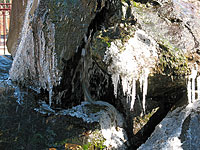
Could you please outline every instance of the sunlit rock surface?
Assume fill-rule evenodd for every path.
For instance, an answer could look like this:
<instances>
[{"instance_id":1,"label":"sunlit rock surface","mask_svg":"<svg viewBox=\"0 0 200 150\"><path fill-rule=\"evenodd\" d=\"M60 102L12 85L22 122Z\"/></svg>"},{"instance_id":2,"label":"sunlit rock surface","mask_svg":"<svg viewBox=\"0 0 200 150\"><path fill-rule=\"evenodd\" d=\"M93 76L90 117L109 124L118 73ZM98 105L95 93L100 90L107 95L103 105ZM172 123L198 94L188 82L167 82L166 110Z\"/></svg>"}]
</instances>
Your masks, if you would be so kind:
<instances>
[{"instance_id":1,"label":"sunlit rock surface","mask_svg":"<svg viewBox=\"0 0 200 150\"><path fill-rule=\"evenodd\" d=\"M156 149L154 150L174 149L178 150L195 149L199 149L200 145L199 136L200 136L199 131L200 131L199 122L199 117L200 119L199 113L200 103L199 101L195 101L194 103L183 107L179 107L174 110L167 115L160 124L159 123L155 129L155 130L145 143L140 147L139 146L138 150L149 150Z\"/></svg>"},{"instance_id":2,"label":"sunlit rock surface","mask_svg":"<svg viewBox=\"0 0 200 150\"><path fill-rule=\"evenodd\" d=\"M19 38L21 33L21 29L23 25L24 21L24 16L27 5L27 0L22 0L24 1L13 1L12 4L13 7L12 8L11 14L9 34L7 42L7 47L9 52L14 56L16 52L16 47L18 44L18 38ZM17 16L19 17L16 17Z\"/></svg>"}]
</instances>

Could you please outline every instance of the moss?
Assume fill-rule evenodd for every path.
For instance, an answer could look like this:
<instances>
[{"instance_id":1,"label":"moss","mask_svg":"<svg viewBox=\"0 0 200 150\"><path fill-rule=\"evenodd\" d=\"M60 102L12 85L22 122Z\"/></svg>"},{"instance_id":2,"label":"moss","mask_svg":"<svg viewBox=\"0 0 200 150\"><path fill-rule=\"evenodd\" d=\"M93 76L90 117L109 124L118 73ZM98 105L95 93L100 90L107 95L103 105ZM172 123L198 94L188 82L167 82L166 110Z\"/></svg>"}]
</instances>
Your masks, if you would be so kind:
<instances>
[{"instance_id":1,"label":"moss","mask_svg":"<svg viewBox=\"0 0 200 150\"><path fill-rule=\"evenodd\" d=\"M132 4L133 6L138 8L141 7L141 4L136 2L132 0Z\"/></svg>"},{"instance_id":2,"label":"moss","mask_svg":"<svg viewBox=\"0 0 200 150\"><path fill-rule=\"evenodd\" d=\"M141 117L142 116L138 116L133 119L134 125L134 134L137 134L138 130L139 132L149 120L153 115L159 108L160 107L158 107L154 109L149 113Z\"/></svg>"},{"instance_id":3,"label":"moss","mask_svg":"<svg viewBox=\"0 0 200 150\"><path fill-rule=\"evenodd\" d=\"M120 40L122 41L122 44L126 43L130 38L134 36L135 29L132 24L133 20L126 20L127 22L124 21L122 22L117 26L108 28L108 29L96 32L93 39L92 43L91 52L93 58L99 65L103 70L106 70L106 65L103 61L105 53L106 50L111 46L111 42L112 42L119 39ZM122 51L124 50L122 46L120 49Z\"/></svg>"},{"instance_id":4,"label":"moss","mask_svg":"<svg viewBox=\"0 0 200 150\"><path fill-rule=\"evenodd\" d=\"M158 69L161 74L171 76L184 76L188 74L189 73L188 62L187 58L186 57L183 53L182 50L178 49L178 48L173 46L169 41L165 40L163 40L159 45L161 49L161 53L159 57L160 61L158 65Z\"/></svg>"},{"instance_id":5,"label":"moss","mask_svg":"<svg viewBox=\"0 0 200 150\"><path fill-rule=\"evenodd\" d=\"M133 7L140 8L146 8L146 4L143 4L139 2L133 1L135 0L130 0Z\"/></svg>"},{"instance_id":6,"label":"moss","mask_svg":"<svg viewBox=\"0 0 200 150\"><path fill-rule=\"evenodd\" d=\"M140 8L145 8L146 6L147 5L140 3L142 2L137 2L133 0L121 0L122 3L127 3L128 5L132 5L133 7Z\"/></svg>"},{"instance_id":7,"label":"moss","mask_svg":"<svg viewBox=\"0 0 200 150\"><path fill-rule=\"evenodd\" d=\"M106 148L105 144L104 146L105 139L100 131L101 130L95 130L90 137L88 144L83 145L82 148L85 150L94 150L98 149L102 150Z\"/></svg>"}]
</instances>

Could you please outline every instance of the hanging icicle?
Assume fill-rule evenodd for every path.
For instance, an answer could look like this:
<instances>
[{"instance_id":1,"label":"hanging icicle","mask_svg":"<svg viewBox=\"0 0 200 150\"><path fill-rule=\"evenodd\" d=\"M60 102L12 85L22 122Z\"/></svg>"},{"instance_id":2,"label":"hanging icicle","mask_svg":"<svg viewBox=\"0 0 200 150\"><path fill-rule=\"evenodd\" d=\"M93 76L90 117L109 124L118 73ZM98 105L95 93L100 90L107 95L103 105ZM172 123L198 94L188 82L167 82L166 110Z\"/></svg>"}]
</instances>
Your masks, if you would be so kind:
<instances>
[{"instance_id":1,"label":"hanging icicle","mask_svg":"<svg viewBox=\"0 0 200 150\"><path fill-rule=\"evenodd\" d=\"M48 77L48 84L49 98L49 106L51 107L52 102L53 88L51 81L52 81L49 73L47 79Z\"/></svg>"},{"instance_id":2,"label":"hanging icicle","mask_svg":"<svg viewBox=\"0 0 200 150\"><path fill-rule=\"evenodd\" d=\"M142 81L143 85L142 84L143 88L143 102L142 100L143 110L145 114L145 109L146 99L148 84L148 80L149 70L150 69L146 68L144 70L143 78L142 76L143 80L142 78L143 82Z\"/></svg>"},{"instance_id":3,"label":"hanging icicle","mask_svg":"<svg viewBox=\"0 0 200 150\"><path fill-rule=\"evenodd\" d=\"M132 96L130 104L130 110L133 111L135 101L136 97L136 79L133 79L132 88Z\"/></svg>"},{"instance_id":4,"label":"hanging icicle","mask_svg":"<svg viewBox=\"0 0 200 150\"><path fill-rule=\"evenodd\" d=\"M188 98L188 102L190 105L192 101L191 100L191 90L192 92L191 87L191 82L189 77L188 81L187 90Z\"/></svg>"},{"instance_id":5,"label":"hanging icicle","mask_svg":"<svg viewBox=\"0 0 200 150\"><path fill-rule=\"evenodd\" d=\"M198 69L198 65L196 64L194 64L194 68L192 69L191 74L189 77L188 82L188 88L187 86L188 94L188 102L189 104L195 101L195 88L196 90L195 85L195 80L197 76ZM197 79L197 85L198 87L198 82L199 82ZM198 92L198 99L200 97Z\"/></svg>"},{"instance_id":6,"label":"hanging icicle","mask_svg":"<svg viewBox=\"0 0 200 150\"><path fill-rule=\"evenodd\" d=\"M198 96L197 100L200 100L200 76L198 76L197 79L197 90Z\"/></svg>"},{"instance_id":7,"label":"hanging icicle","mask_svg":"<svg viewBox=\"0 0 200 150\"><path fill-rule=\"evenodd\" d=\"M119 74L113 74L112 77L112 82L114 86L114 94L116 98L117 96L117 91L119 79Z\"/></svg>"}]
</instances>

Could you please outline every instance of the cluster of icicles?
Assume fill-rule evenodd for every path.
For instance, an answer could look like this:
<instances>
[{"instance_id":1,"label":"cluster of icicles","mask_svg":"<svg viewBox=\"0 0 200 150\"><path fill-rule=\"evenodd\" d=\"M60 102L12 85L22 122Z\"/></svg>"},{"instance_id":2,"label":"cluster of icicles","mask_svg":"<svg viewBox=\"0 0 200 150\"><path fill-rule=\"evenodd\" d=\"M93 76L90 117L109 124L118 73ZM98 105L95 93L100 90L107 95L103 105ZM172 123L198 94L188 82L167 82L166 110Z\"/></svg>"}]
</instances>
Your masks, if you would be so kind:
<instances>
[{"instance_id":1,"label":"cluster of icicles","mask_svg":"<svg viewBox=\"0 0 200 150\"><path fill-rule=\"evenodd\" d=\"M132 110L133 112L134 105L136 98L137 97L139 98L137 99L140 99L138 95L137 95L136 88L136 80L138 79L132 79L132 86L130 86L130 82L125 78L127 77L121 77L122 79L122 83L123 91L124 95L127 95L127 104L130 104L130 110ZM140 82L140 88L143 94L142 99L142 107L145 114L145 108L146 98L148 86L148 81L149 69L144 67L143 72L139 80ZM116 97L117 95L117 86L119 82L119 76L118 74L114 74L113 76L112 74L112 79L114 86L114 93Z\"/></svg>"},{"instance_id":2,"label":"cluster of icicles","mask_svg":"<svg viewBox=\"0 0 200 150\"><path fill-rule=\"evenodd\" d=\"M195 64L193 70L192 68L191 74L188 79L187 91L188 97L188 103L190 104L194 102L196 100L200 100L200 76L197 76L198 70L198 66L199 65ZM197 97L196 99L196 86L197 85ZM196 84L195 81L196 79L197 81L196 80L197 84Z\"/></svg>"}]
</instances>

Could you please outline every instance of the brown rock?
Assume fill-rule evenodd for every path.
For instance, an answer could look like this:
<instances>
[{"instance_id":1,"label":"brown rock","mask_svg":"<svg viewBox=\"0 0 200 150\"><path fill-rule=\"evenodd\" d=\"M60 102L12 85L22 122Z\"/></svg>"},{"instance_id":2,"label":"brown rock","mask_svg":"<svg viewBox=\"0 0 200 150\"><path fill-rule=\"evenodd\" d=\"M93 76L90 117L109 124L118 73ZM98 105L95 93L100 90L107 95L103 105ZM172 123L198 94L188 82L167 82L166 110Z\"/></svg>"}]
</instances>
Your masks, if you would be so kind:
<instances>
[{"instance_id":1,"label":"brown rock","mask_svg":"<svg viewBox=\"0 0 200 150\"><path fill-rule=\"evenodd\" d=\"M23 0L25 1L13 1L12 6L11 16L11 20L8 39L7 42L8 51L14 56L16 51L17 41L19 40L17 40L20 36L21 29L23 24L24 16L25 11L27 3L27 0Z\"/></svg>"}]
</instances>

